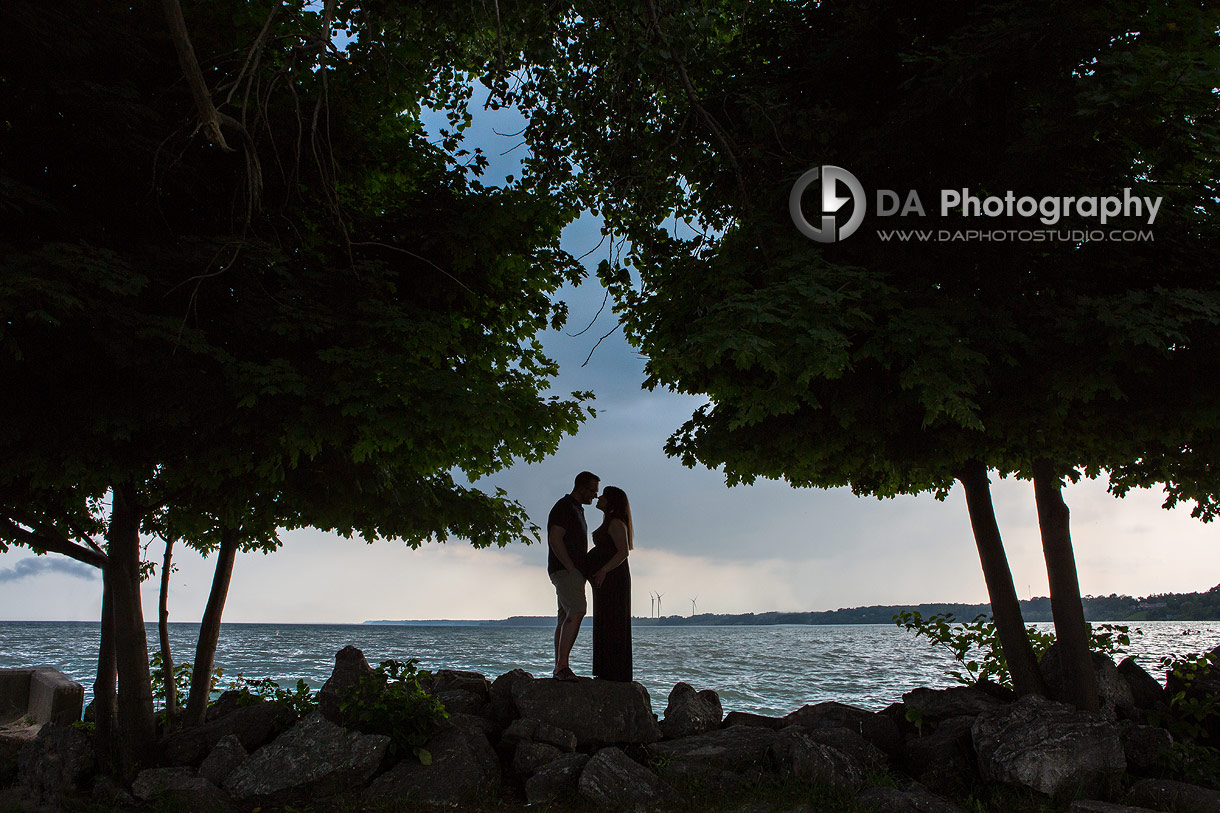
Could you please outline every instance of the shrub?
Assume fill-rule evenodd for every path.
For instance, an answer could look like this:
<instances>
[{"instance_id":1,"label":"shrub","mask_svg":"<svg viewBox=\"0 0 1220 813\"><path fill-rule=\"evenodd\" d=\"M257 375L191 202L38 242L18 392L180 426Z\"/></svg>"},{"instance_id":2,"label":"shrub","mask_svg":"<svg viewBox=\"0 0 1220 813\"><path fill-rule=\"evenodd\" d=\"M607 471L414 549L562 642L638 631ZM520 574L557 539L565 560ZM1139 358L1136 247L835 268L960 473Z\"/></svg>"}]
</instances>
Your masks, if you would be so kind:
<instances>
[{"instance_id":1,"label":"shrub","mask_svg":"<svg viewBox=\"0 0 1220 813\"><path fill-rule=\"evenodd\" d=\"M391 739L389 750L391 755L413 753L424 764L431 764L431 755L424 747L429 737L448 716L442 703L424 688L423 683L432 673L417 668L417 658L405 661L385 660L371 674L363 677L340 697L339 709L349 724L362 732L388 735Z\"/></svg>"},{"instance_id":2,"label":"shrub","mask_svg":"<svg viewBox=\"0 0 1220 813\"><path fill-rule=\"evenodd\" d=\"M896 624L919 636L926 637L931 645L947 649L963 669L949 669L949 675L962 684L971 685L985 679L1012 688L1012 681L994 624L989 616L980 614L968 622L960 622L950 613L932 615L925 619L918 611L904 611L892 617ZM1107 624L1090 625L1090 649L1114 658L1125 653L1130 645L1130 631L1127 626ZM1028 626L1027 632L1036 657L1040 660L1055 641L1055 633Z\"/></svg>"}]
</instances>

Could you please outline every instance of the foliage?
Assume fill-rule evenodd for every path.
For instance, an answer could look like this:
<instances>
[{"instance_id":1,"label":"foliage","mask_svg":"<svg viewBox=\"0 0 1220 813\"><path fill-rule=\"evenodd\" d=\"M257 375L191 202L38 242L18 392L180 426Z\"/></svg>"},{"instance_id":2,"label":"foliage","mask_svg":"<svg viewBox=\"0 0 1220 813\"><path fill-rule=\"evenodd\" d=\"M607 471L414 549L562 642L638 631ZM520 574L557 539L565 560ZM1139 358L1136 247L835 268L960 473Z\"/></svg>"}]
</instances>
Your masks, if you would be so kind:
<instances>
[{"instance_id":1,"label":"foliage","mask_svg":"<svg viewBox=\"0 0 1220 813\"><path fill-rule=\"evenodd\" d=\"M1006 660L993 623L988 616L980 614L968 622L958 622L952 613L935 614L926 618L918 611L903 611L893 617L895 623L919 637L924 636L932 646L948 651L962 668L949 670L948 674L961 684L972 685L982 680L989 680L1010 688L1012 683ZM1130 631L1127 626L1110 624L1091 624L1090 629L1090 650L1116 658L1125 653L1130 645ZM1026 629L1036 657L1040 660L1056 640L1054 632L1041 630L1029 625Z\"/></svg>"},{"instance_id":2,"label":"foliage","mask_svg":"<svg viewBox=\"0 0 1220 813\"><path fill-rule=\"evenodd\" d=\"M228 685L228 690L240 692L239 705L248 705L265 700L278 703L292 709L298 719L312 712L317 706L317 695L303 679L298 679L294 689L281 688L280 684L269 677L254 679L247 679L240 672Z\"/></svg>"},{"instance_id":3,"label":"foliage","mask_svg":"<svg viewBox=\"0 0 1220 813\"><path fill-rule=\"evenodd\" d=\"M153 650L149 658L149 667L152 684L154 701L158 709L163 708L166 702L166 676L163 666L162 653L158 650ZM175 664L173 671L173 676L176 693L180 703L188 696L193 675L193 664L189 662ZM215 690L223 675L223 668L213 668L211 680L211 688Z\"/></svg>"},{"instance_id":4,"label":"foliage","mask_svg":"<svg viewBox=\"0 0 1220 813\"><path fill-rule=\"evenodd\" d=\"M418 659L410 659L404 662L390 659L382 662L371 675L365 675L340 698L339 710L352 726L365 733L388 735L391 739L390 754L413 753L424 765L431 764L431 756L424 746L436 728L448 715L440 701L423 686L432 673L417 668Z\"/></svg>"},{"instance_id":5,"label":"foliage","mask_svg":"<svg viewBox=\"0 0 1220 813\"><path fill-rule=\"evenodd\" d=\"M1151 713L1156 724L1166 728L1178 738L1186 737L1192 740L1207 740L1214 731L1220 731L1220 695L1206 691L1201 691L1197 683L1204 674L1220 670L1220 654L1214 651L1210 653L1189 653L1179 656L1166 656L1161 658L1160 664L1167 674L1167 684L1173 692L1169 699L1168 711L1155 710Z\"/></svg>"},{"instance_id":6,"label":"foliage","mask_svg":"<svg viewBox=\"0 0 1220 813\"><path fill-rule=\"evenodd\" d=\"M582 423L584 398L549 393L557 368L534 337L541 328L562 324L566 310L551 294L582 276L580 266L559 247L560 231L573 215L569 202L521 182L490 186L479 179L487 161L461 149L475 77L491 74L498 57L493 10L459 4L321 4L304 0L184 0L181 4L204 87L194 94L167 27L162 5L16 0L4 5L0 65L6 97L0 161L0 414L0 543L67 555L104 569L115 606L120 739L133 756L153 738L152 705L138 583L138 535L158 532L205 552L215 551L223 534L238 535L242 549L275 550L283 529L313 527L367 540L398 539L412 546L459 536L478 547L513 543L538 534L522 506L506 493L469 485L519 459L539 460ZM426 114L448 121L438 140L423 126ZM220 126L212 127L199 99L216 108Z\"/></svg>"}]
</instances>

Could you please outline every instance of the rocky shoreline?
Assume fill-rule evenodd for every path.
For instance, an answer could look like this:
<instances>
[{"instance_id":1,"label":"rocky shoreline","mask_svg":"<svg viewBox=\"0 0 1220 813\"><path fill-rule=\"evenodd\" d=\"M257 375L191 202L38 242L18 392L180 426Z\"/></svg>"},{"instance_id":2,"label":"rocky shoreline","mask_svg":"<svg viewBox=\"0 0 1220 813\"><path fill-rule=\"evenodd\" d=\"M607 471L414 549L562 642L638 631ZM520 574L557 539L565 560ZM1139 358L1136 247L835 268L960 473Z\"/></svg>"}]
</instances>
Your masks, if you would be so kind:
<instances>
[{"instance_id":1,"label":"rocky shoreline","mask_svg":"<svg viewBox=\"0 0 1220 813\"><path fill-rule=\"evenodd\" d=\"M284 704L267 701L243 703L234 691L217 700L202 726L171 733L159 743L159 766L142 771L128 787L96 771L88 732L80 725L48 725L11 757L0 808L21 810L88 809L195 811L489 809L685 810L690 809L904 811L931 813L1012 809L1073 811L1077 813L1135 813L1146 810L1209 813L1220 810L1220 775L1187 783L1173 734L1152 722L1163 721L1171 692L1130 659L1117 666L1103 655L1094 657L1104 709L1092 714L1040 697L1019 698L994 684L911 691L883 711L871 712L832 701L808 705L779 718L722 709L717 692L677 683L659 715L641 684L582 679L574 683L535 677L519 669L495 677L444 669L429 678L428 690L445 705L449 718L429 737L423 754L392 753L390 736L355 731L343 691L373 673L361 651L349 646L337 654L334 674L319 693L317 709L301 718ZM1214 668L1193 686L1214 696L1220 677ZM985 803L988 788L1007 801ZM1200 743L1218 733L1201 730Z\"/></svg>"}]
</instances>

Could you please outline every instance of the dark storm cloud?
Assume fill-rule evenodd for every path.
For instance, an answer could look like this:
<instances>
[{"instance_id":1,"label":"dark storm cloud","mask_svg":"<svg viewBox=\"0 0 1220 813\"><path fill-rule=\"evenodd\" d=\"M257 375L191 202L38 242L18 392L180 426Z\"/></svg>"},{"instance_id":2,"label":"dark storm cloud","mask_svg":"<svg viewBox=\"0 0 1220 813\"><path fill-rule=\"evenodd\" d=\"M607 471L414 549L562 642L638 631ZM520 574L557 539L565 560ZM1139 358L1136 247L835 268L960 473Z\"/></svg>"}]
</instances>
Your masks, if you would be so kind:
<instances>
[{"instance_id":1,"label":"dark storm cloud","mask_svg":"<svg viewBox=\"0 0 1220 813\"><path fill-rule=\"evenodd\" d=\"M17 562L13 567L0 569L0 583L10 582L47 573L57 573L89 580L100 578L100 571L96 568L68 559L39 557L23 559Z\"/></svg>"}]
</instances>

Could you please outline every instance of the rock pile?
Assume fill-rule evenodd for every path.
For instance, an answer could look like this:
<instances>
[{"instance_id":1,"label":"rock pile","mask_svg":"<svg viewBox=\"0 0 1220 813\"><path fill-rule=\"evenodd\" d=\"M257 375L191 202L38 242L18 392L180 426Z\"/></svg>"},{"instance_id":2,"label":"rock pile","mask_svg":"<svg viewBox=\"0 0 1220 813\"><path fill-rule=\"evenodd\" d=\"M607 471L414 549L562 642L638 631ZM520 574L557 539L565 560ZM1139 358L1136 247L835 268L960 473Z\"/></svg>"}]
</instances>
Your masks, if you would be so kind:
<instances>
[{"instance_id":1,"label":"rock pile","mask_svg":"<svg viewBox=\"0 0 1220 813\"><path fill-rule=\"evenodd\" d=\"M689 797L690 790L731 792L792 779L824 786L865 810L960 811L938 792L972 783L1001 782L1059 799L1099 796L1108 801L1074 801L1072 811L1220 810L1220 792L1157 777L1158 758L1173 742L1168 731L1147 725L1145 710L1164 701L1164 689L1133 662L1097 664L1108 702L1101 713L1086 713L1042 697L1015 698L995 685L915 690L885 710L873 712L830 701L809 705L782 717L723 711L717 692L678 683L670 694L662 717L655 716L648 692L640 684L593 681L561 682L515 670L491 680L477 673L441 670L427 687L446 704L450 717L426 744L430 762L409 754L389 754L390 737L347 729L337 699L343 688L372 672L360 651L349 647L337 654L335 673L320 694L319 710L299 721L273 702L242 706L227 700L205 725L169 736L161 746L162 766L141 772L129 790L99 781L94 798L112 805L148 801L196 811L229 811L337 799L355 809L363 805L493 807L505 800L561 808L574 801L604 809L660 809ZM46 803L56 784L86 781L78 739L52 728L22 751L21 779L37 791L37 804ZM50 758L68 739L72 762Z\"/></svg>"}]
</instances>

